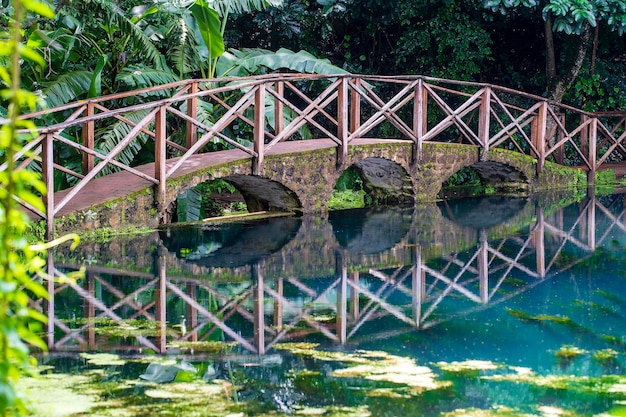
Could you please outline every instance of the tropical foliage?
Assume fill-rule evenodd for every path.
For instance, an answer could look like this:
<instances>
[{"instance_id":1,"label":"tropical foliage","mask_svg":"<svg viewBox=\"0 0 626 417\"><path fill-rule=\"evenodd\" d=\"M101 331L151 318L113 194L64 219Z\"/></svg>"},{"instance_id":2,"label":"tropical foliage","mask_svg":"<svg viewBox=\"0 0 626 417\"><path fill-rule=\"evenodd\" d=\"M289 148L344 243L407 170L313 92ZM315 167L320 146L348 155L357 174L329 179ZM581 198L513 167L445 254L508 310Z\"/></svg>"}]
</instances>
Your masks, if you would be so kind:
<instances>
[{"instance_id":1,"label":"tropical foliage","mask_svg":"<svg viewBox=\"0 0 626 417\"><path fill-rule=\"evenodd\" d=\"M585 61L591 40L592 27L597 29L593 47L594 55L597 47L598 29L600 24L604 23L610 31L614 31L621 35L626 28L626 4L622 1L588 0L550 0L546 1L532 0L485 0L485 7L504 14L515 13L517 9L529 9L535 14L540 15L544 23L543 28L545 41L546 77L549 97L560 102L570 86L576 79ZM557 67L557 48L553 32L562 33L573 36L570 40L570 57L563 59L561 71Z\"/></svg>"},{"instance_id":2,"label":"tropical foliage","mask_svg":"<svg viewBox=\"0 0 626 417\"><path fill-rule=\"evenodd\" d=\"M20 88L20 67L23 62L44 67L45 61L30 45L21 42L21 24L28 12L43 17L53 17L53 10L38 0L13 0L9 30L0 34L0 54L5 65L0 67L0 79L6 88L0 91L0 95L6 105L7 115L0 128L0 161L4 166L0 173L0 414L4 416L26 414L22 396L16 389L16 382L22 374L33 369L34 360L30 354L30 346L44 350L46 346L39 334L46 317L28 305L30 297L47 298L47 291L35 278L51 279L43 270L46 250L57 242L49 244L29 245L24 236L29 223L28 217L18 206L16 199L24 200L39 209L44 210L39 194L46 194L45 186L37 174L15 165L13 158L32 137L29 132L34 128L32 122L21 120L19 116L25 111L34 111L38 100L37 96Z\"/></svg>"}]
</instances>

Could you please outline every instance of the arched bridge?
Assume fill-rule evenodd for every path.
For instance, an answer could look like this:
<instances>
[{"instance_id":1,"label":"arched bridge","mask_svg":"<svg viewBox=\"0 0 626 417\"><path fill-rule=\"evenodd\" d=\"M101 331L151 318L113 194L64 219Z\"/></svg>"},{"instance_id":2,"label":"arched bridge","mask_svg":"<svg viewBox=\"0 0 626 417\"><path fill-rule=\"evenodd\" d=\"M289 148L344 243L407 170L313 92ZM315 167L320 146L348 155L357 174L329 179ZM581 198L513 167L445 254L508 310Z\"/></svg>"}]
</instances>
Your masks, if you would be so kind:
<instances>
[{"instance_id":1,"label":"arched bridge","mask_svg":"<svg viewBox=\"0 0 626 417\"><path fill-rule=\"evenodd\" d=\"M44 198L45 212L22 202L34 215L46 221L48 236L52 235L55 219L64 219L62 229L145 224L151 226L168 221L168 209L180 193L203 181L222 177L239 189L252 210L299 210L305 212L323 211L337 179L348 166L360 164L373 188L400 187L415 201L434 200L443 181L463 167L474 166L487 182L523 182L536 189L572 181L573 173L561 166L581 168L591 174L611 163L624 161L624 113L590 113L547 101L543 98L496 86L414 76L395 77L281 74L257 77L191 80L76 102L23 116L39 125L37 135L16 158L20 167L41 171L49 192Z\"/></svg>"}]
</instances>

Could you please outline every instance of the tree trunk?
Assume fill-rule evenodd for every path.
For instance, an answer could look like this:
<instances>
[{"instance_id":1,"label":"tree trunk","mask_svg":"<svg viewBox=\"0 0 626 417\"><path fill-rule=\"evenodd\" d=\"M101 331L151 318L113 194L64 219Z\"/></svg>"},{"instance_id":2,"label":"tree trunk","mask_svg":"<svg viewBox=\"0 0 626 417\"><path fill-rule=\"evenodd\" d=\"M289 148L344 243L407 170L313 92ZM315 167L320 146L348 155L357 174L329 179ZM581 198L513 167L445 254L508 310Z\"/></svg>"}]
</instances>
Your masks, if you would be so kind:
<instances>
[{"instance_id":1,"label":"tree trunk","mask_svg":"<svg viewBox=\"0 0 626 417\"><path fill-rule=\"evenodd\" d=\"M554 84L553 87L549 86L548 94L548 98L557 102L561 102L565 93L571 84L576 78L584 62L587 52L591 36L591 28L588 24L579 36L579 41L575 57L567 70L559 75Z\"/></svg>"},{"instance_id":2,"label":"tree trunk","mask_svg":"<svg viewBox=\"0 0 626 417\"><path fill-rule=\"evenodd\" d=\"M590 74L592 77L595 73L595 67L597 55L598 42L599 34L599 23L597 23L595 27L594 33L594 37L592 47L592 53L590 69Z\"/></svg>"},{"instance_id":3,"label":"tree trunk","mask_svg":"<svg viewBox=\"0 0 626 417\"><path fill-rule=\"evenodd\" d=\"M549 92L552 89L556 82L557 73L556 68L556 64L555 49L553 33L552 24L551 18L544 21L544 33L546 45L546 80Z\"/></svg>"}]
</instances>

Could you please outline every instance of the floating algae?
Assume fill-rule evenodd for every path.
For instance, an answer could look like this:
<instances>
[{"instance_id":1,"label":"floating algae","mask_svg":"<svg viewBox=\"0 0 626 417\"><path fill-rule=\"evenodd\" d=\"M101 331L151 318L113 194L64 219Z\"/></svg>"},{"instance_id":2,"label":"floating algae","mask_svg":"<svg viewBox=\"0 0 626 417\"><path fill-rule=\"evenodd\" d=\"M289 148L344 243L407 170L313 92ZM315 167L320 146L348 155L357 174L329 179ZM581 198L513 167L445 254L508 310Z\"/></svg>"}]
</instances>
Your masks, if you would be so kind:
<instances>
[{"instance_id":1,"label":"floating algae","mask_svg":"<svg viewBox=\"0 0 626 417\"><path fill-rule=\"evenodd\" d=\"M66 322L77 325L91 327L96 334L114 337L128 338L141 336L148 337L153 337L158 335L159 331L158 327L160 323L156 321L133 319L113 319L105 317L97 317L95 318L86 318L70 320L63 320Z\"/></svg>"},{"instance_id":2,"label":"floating algae","mask_svg":"<svg viewBox=\"0 0 626 417\"><path fill-rule=\"evenodd\" d=\"M167 345L169 349L177 349L183 352L195 354L201 353L214 354L223 354L231 351L238 344L218 341L203 341L193 342L177 341Z\"/></svg>"},{"instance_id":3,"label":"floating algae","mask_svg":"<svg viewBox=\"0 0 626 417\"><path fill-rule=\"evenodd\" d=\"M85 359L86 359L89 364L97 366L120 366L125 365L128 361L123 359L118 356L120 355L105 353L96 353L92 354L88 353L81 353L80 356Z\"/></svg>"},{"instance_id":4,"label":"floating algae","mask_svg":"<svg viewBox=\"0 0 626 417\"><path fill-rule=\"evenodd\" d=\"M479 371L486 371L495 370L501 368L501 365L498 365L490 361L474 360L465 360L467 361L443 362L439 362L435 364L443 371L449 373L472 374Z\"/></svg>"},{"instance_id":5,"label":"floating algae","mask_svg":"<svg viewBox=\"0 0 626 417\"><path fill-rule=\"evenodd\" d=\"M438 389L450 386L451 382L437 380L437 377L429 367L417 365L413 359L393 355L380 351L368 351L360 350L353 353L330 351L323 351L315 349L318 345L309 343L287 343L276 345L277 349L287 350L295 354L312 357L319 360L352 364L350 366L332 371L331 376L341 378L362 378L366 380L391 383L410 387L413 393Z\"/></svg>"},{"instance_id":6,"label":"floating algae","mask_svg":"<svg viewBox=\"0 0 626 417\"><path fill-rule=\"evenodd\" d=\"M605 349L593 352L592 357L593 360L602 365L612 365L617 363L618 352L614 350L609 348L610 349Z\"/></svg>"},{"instance_id":7,"label":"floating algae","mask_svg":"<svg viewBox=\"0 0 626 417\"><path fill-rule=\"evenodd\" d=\"M579 356L587 353L587 351L578 347L570 345L566 345L561 347L558 351L555 352L555 357L561 360L568 361L573 359Z\"/></svg>"}]
</instances>

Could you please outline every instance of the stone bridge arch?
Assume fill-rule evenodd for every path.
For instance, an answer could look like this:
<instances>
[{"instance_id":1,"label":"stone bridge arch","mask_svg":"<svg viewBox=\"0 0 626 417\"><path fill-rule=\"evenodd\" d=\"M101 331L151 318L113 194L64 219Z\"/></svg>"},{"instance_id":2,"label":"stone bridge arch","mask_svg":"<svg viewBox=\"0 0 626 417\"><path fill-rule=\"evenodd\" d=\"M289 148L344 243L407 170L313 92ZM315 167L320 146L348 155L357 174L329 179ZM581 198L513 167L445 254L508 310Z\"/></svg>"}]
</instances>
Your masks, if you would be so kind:
<instances>
[{"instance_id":1,"label":"stone bridge arch","mask_svg":"<svg viewBox=\"0 0 626 417\"><path fill-rule=\"evenodd\" d=\"M415 202L429 202L435 201L444 181L463 167L475 165L482 169L484 174L497 168L514 174L528 182L530 190L554 188L554 183L561 187L570 185L576 170L560 167L555 168L547 164L543 172L537 175L537 162L530 157L515 152L497 149L489 152L485 161L481 161L478 146L443 143L424 143L420 157L414 162L412 142L386 139L384 143L363 140L351 146L342 166L338 166L336 147L317 148L290 153L266 154L263 164L263 172L253 176L253 161L247 156L239 157L213 165L204 166L191 164L182 167L180 175L168 181L162 206L157 206L154 186L148 185L125 197L78 211L57 223L59 233L77 230L92 230L103 227L120 228L131 226L157 227L162 222L169 222L168 210L172 209L176 199L182 192L204 182L221 178L231 182L246 196L251 210L292 211L307 213L325 213L328 209L327 204L338 179L344 170L351 165L362 166L369 160L378 168L394 167L407 175L411 183Z\"/></svg>"},{"instance_id":2,"label":"stone bridge arch","mask_svg":"<svg viewBox=\"0 0 626 417\"><path fill-rule=\"evenodd\" d=\"M374 172L378 169L384 172L393 172L397 181L412 183L411 178L411 145L404 141L397 141L389 140L389 143L382 144L376 143L351 146L348 155L343 166L337 166L337 151L333 148L275 156L267 156L265 160L265 175L270 179L293 191L301 203L302 212L327 212L327 203L340 176L349 166L356 166L362 171ZM373 174L370 178L363 178L369 183L373 183L377 175ZM411 201L416 200L411 195Z\"/></svg>"}]
</instances>

